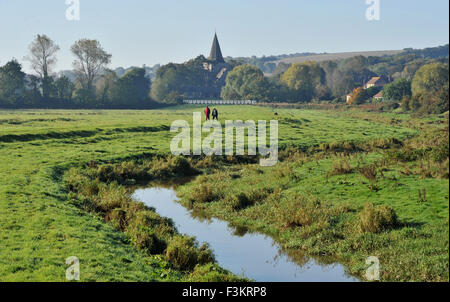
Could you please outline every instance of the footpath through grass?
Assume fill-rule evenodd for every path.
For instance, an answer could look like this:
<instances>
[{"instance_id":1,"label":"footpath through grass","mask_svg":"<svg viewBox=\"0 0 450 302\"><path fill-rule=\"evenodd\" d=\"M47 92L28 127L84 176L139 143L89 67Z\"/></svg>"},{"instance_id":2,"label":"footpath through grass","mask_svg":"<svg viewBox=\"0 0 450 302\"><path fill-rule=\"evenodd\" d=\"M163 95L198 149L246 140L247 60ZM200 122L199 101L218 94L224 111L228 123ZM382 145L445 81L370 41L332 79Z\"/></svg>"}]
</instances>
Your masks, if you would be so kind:
<instances>
[{"instance_id":1,"label":"footpath through grass","mask_svg":"<svg viewBox=\"0 0 450 302\"><path fill-rule=\"evenodd\" d=\"M202 111L201 107L181 106L163 110L141 111L76 111L46 110L0 111L0 281L65 281L65 258L76 255L81 261L81 281L187 281L187 275L178 270L161 255L151 255L141 252L130 244L130 239L98 216L84 211L72 203L62 181L63 175L71 167L93 162L103 163L150 157L155 154L168 154L171 139L174 135L168 130L172 121L180 118L192 122L192 111ZM333 176L326 181L322 172L328 171L333 158L324 158L314 162L309 160L302 164L296 162L289 166L285 163L262 170L254 166L235 166L224 172L232 175L221 189L225 197L233 198L249 185L264 187L282 191L280 201L287 200L294 194L309 194L327 202L351 204L350 208L358 212L366 201L392 205L403 223L410 223L411 235L426 238L432 237L436 258L431 258L413 241L413 245L403 246L412 254L417 250L413 260L420 265L430 264L435 267L424 277L410 276L410 280L428 279L437 280L448 279L448 180L429 178L421 180L419 176L411 175L401 179L399 189L385 187L394 186L394 182L376 183L382 189L376 192L369 191L358 175ZM436 119L425 120L410 124L408 117L383 115L374 113L306 111L302 110L277 110L261 107L231 106L219 108L221 120L264 120L279 119L280 146L293 146L303 150L326 143L353 141L360 142L383 138L395 138L403 140L418 133L421 129L417 123L434 123ZM262 214L267 204L238 211L221 206L220 201L203 206L214 215L275 234L285 246L296 249L315 248L315 244L304 242L289 233L303 231L301 227L290 226L289 231L280 233ZM350 270L358 275L364 264L359 262L365 255L360 252L355 258L349 249L341 258L354 268ZM426 189L426 202L415 202L416 188ZM212 173L207 182L215 182L216 174L205 166L204 170ZM340 182L355 183L347 191ZM447 240L437 238L438 232L446 234ZM446 230L438 227L445 223L447 218ZM442 251L447 251L447 257L442 256ZM426 263L420 259L433 259ZM313 231L309 240L315 239ZM408 279L403 273L401 279Z\"/></svg>"}]
</instances>

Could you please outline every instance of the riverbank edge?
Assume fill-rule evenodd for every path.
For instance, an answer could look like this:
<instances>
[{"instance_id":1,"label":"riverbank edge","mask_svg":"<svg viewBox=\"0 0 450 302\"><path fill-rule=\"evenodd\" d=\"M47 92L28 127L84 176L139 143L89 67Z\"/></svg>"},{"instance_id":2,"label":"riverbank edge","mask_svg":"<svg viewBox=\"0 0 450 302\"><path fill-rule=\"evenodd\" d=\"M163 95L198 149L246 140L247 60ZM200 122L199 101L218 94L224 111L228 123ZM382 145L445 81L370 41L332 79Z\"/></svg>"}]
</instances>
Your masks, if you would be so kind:
<instances>
[{"instance_id":1,"label":"riverbank edge","mask_svg":"<svg viewBox=\"0 0 450 302\"><path fill-rule=\"evenodd\" d=\"M241 276L237 276L219 266L216 261L212 252L207 244L199 245L195 238L179 234L171 220L160 216L150 207L145 206L142 202L134 200L131 196L133 188L137 185L148 185L151 181L168 182L173 181L180 177L193 177L201 172L191 168L184 158L168 156L159 154L143 154L135 157L144 160L152 159L160 162L181 161L172 166L158 168L160 174L156 176L148 174L133 178L138 181L130 181L130 178L124 178L122 182L112 177L112 179L95 177L90 179L86 171L105 166L92 161L88 163L62 168L54 168L60 176L59 183L67 194L70 203L78 208L96 216L113 226L116 230L125 234L129 239L129 245L146 255L160 257L166 262L170 263L171 269L182 275L181 282L248 282L253 280ZM112 206L104 205L101 200L107 194L116 194ZM123 159L117 159L113 162L119 166L131 159L128 157ZM128 228L125 224L134 225ZM76 177L83 178L75 180Z\"/></svg>"}]
</instances>

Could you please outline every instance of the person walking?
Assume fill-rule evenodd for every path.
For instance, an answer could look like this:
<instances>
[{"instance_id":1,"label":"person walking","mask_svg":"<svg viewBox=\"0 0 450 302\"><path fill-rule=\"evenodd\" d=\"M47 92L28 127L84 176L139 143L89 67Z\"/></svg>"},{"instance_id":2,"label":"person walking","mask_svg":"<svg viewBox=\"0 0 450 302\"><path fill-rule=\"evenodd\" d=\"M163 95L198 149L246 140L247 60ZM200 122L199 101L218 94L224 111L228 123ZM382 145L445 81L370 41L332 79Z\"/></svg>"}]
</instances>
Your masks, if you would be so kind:
<instances>
[{"instance_id":1,"label":"person walking","mask_svg":"<svg viewBox=\"0 0 450 302\"><path fill-rule=\"evenodd\" d=\"M218 110L215 108L214 107L212 113L213 121L215 118L218 122Z\"/></svg>"},{"instance_id":2,"label":"person walking","mask_svg":"<svg viewBox=\"0 0 450 302\"><path fill-rule=\"evenodd\" d=\"M210 120L210 114L211 112L209 107L208 105L205 109L205 113L206 121Z\"/></svg>"}]
</instances>

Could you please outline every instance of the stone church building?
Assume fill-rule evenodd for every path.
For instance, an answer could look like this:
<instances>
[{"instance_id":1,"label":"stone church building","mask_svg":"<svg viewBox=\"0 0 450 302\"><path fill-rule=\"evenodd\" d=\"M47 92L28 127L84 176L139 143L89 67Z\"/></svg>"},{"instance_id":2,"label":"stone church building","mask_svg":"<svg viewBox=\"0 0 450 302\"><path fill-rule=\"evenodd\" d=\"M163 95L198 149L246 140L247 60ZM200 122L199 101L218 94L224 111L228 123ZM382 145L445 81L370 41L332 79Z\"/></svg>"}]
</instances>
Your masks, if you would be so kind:
<instances>
[{"instance_id":1,"label":"stone church building","mask_svg":"<svg viewBox=\"0 0 450 302\"><path fill-rule=\"evenodd\" d=\"M188 62L185 64L192 65L196 65L194 69L198 69L198 64L201 64L201 70L202 68L201 76L198 74L203 80L204 85L199 85L198 81L191 87L184 91L184 97L188 99L209 98L216 99L220 98L221 89L225 84L226 77L231 67L224 60L217 35L215 33L209 57L200 56L195 59Z\"/></svg>"}]
</instances>

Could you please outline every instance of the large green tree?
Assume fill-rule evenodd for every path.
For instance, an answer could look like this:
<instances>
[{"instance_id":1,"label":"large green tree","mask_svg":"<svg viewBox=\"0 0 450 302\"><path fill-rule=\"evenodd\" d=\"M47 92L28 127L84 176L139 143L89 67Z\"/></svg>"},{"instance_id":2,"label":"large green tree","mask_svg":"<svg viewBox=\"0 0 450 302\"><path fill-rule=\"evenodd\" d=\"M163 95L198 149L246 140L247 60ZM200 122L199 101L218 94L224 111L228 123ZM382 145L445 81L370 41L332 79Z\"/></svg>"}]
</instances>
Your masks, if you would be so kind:
<instances>
[{"instance_id":1,"label":"large green tree","mask_svg":"<svg viewBox=\"0 0 450 302\"><path fill-rule=\"evenodd\" d=\"M151 93L152 98L159 102L170 103L176 103L180 101L184 98L219 98L222 88L225 84L224 80L226 73L239 63L235 62L229 62L229 64L216 64L202 56L198 57L182 64L176 64L170 63L159 68L153 83Z\"/></svg>"},{"instance_id":2,"label":"large green tree","mask_svg":"<svg viewBox=\"0 0 450 302\"><path fill-rule=\"evenodd\" d=\"M226 85L222 89L221 95L223 99L231 99L250 100L265 101L269 100L270 94L270 86L263 73L259 68L251 65L240 65L227 74Z\"/></svg>"},{"instance_id":3,"label":"large green tree","mask_svg":"<svg viewBox=\"0 0 450 302\"><path fill-rule=\"evenodd\" d=\"M54 85L55 86L56 96L60 99L62 99L71 100L74 88L74 84L70 81L68 77L64 75L62 75L55 80Z\"/></svg>"},{"instance_id":4,"label":"large green tree","mask_svg":"<svg viewBox=\"0 0 450 302\"><path fill-rule=\"evenodd\" d=\"M442 113L449 110L449 96L448 92L449 88L449 69L448 64L438 63L432 63L423 66L417 71L412 83L412 88L413 96L411 109L418 112L420 114L427 114Z\"/></svg>"},{"instance_id":5,"label":"large green tree","mask_svg":"<svg viewBox=\"0 0 450 302\"><path fill-rule=\"evenodd\" d=\"M325 84L325 71L315 62L311 62L309 61L304 63L297 63L292 65L285 73L281 75L281 81L289 88L294 92L293 96L296 100L301 101L310 101L314 97L315 97L320 87Z\"/></svg>"},{"instance_id":6,"label":"large green tree","mask_svg":"<svg viewBox=\"0 0 450 302\"><path fill-rule=\"evenodd\" d=\"M1 99L11 105L13 105L23 96L25 89L25 74L22 70L22 66L18 62L17 60L13 59L0 68L0 99Z\"/></svg>"},{"instance_id":7,"label":"large green tree","mask_svg":"<svg viewBox=\"0 0 450 302\"><path fill-rule=\"evenodd\" d=\"M448 64L438 63L433 63L422 66L416 73L413 79L412 84L412 92L414 95L421 94L428 94L437 92L444 86L449 83L449 68Z\"/></svg>"},{"instance_id":8,"label":"large green tree","mask_svg":"<svg viewBox=\"0 0 450 302\"><path fill-rule=\"evenodd\" d=\"M183 89L183 83L186 83L187 78L186 74L186 70L180 65L172 64L167 64L158 69L156 78L155 79L151 91L151 97L155 100L159 102L164 102L173 104L178 102L182 99L181 92Z\"/></svg>"},{"instance_id":9,"label":"large green tree","mask_svg":"<svg viewBox=\"0 0 450 302\"><path fill-rule=\"evenodd\" d=\"M134 68L129 71L122 77L118 81L117 85L118 89L117 88L118 95L114 103L115 107L123 107L125 108L129 106L135 107L139 107L143 105L146 101L149 101L149 95L151 84L150 79L146 77L144 68Z\"/></svg>"},{"instance_id":10,"label":"large green tree","mask_svg":"<svg viewBox=\"0 0 450 302\"><path fill-rule=\"evenodd\" d=\"M116 72L112 70L108 69L100 76L95 85L96 87L96 93L97 99L101 106L111 106L115 101L118 97L118 77Z\"/></svg>"},{"instance_id":11,"label":"large green tree","mask_svg":"<svg viewBox=\"0 0 450 302\"><path fill-rule=\"evenodd\" d=\"M411 81L408 80L403 78L400 78L391 83L387 84L383 89L383 98L390 100L399 101L403 99L403 97L412 95L411 86Z\"/></svg>"}]
</instances>

